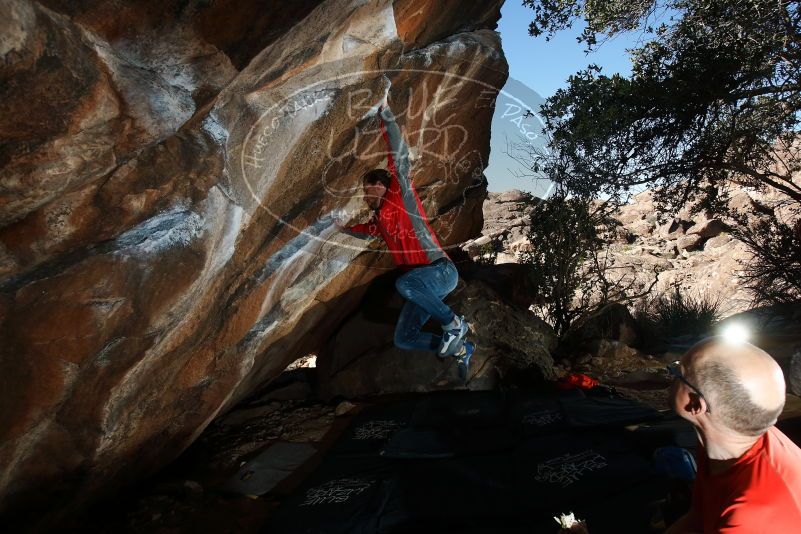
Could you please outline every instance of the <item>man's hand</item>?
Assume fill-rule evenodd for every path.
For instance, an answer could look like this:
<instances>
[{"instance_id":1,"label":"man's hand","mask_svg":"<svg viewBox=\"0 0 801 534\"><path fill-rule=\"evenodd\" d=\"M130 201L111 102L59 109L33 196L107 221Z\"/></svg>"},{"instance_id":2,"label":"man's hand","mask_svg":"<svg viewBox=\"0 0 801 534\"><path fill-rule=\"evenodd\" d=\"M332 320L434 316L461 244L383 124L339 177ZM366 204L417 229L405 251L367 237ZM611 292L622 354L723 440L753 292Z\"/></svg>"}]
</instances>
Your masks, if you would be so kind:
<instances>
[{"instance_id":1,"label":"man's hand","mask_svg":"<svg viewBox=\"0 0 801 534\"><path fill-rule=\"evenodd\" d=\"M558 532L560 534L589 534L585 520L577 520L572 512L568 514L562 514L558 517L553 517L561 527Z\"/></svg>"},{"instance_id":2,"label":"man's hand","mask_svg":"<svg viewBox=\"0 0 801 534\"><path fill-rule=\"evenodd\" d=\"M584 521L577 521L569 528L563 528L559 529L558 534L589 534L589 531Z\"/></svg>"}]
</instances>

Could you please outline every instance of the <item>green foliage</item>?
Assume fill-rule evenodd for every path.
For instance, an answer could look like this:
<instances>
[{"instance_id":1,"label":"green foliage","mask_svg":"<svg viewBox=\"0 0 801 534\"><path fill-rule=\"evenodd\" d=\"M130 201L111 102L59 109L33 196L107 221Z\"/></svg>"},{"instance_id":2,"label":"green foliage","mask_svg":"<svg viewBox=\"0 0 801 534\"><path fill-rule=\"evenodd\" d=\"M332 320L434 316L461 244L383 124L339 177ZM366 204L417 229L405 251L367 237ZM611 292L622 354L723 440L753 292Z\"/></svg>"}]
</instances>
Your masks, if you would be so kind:
<instances>
[{"instance_id":1,"label":"green foliage","mask_svg":"<svg viewBox=\"0 0 801 534\"><path fill-rule=\"evenodd\" d=\"M720 304L718 300L708 297L694 297L684 294L678 287L674 287L673 292L666 294L661 294L653 298L642 300L635 311L634 316L642 337L649 346L654 346L671 339L683 336L700 336L710 332L713 324L720 319Z\"/></svg>"},{"instance_id":2,"label":"green foliage","mask_svg":"<svg viewBox=\"0 0 801 534\"><path fill-rule=\"evenodd\" d=\"M562 194L557 194L539 203L531 218L528 236L532 249L521 254L521 262L531 267L532 279L544 302L543 318L553 326L559 336L563 335L579 314L573 305L574 296L585 284L580 269L591 253L600 249L602 242L596 228L597 224L587 202L567 198Z\"/></svg>"},{"instance_id":3,"label":"green foliage","mask_svg":"<svg viewBox=\"0 0 801 534\"><path fill-rule=\"evenodd\" d=\"M798 150L784 159L787 168L770 168L778 152L791 148L801 120L801 17L797 2L757 0L738 2L719 0L691 0L629 3L618 0L599 2L571 1L528 1L536 13L531 31L534 35L557 32L578 17L584 17L589 25L583 38L590 47L597 45L597 34L611 35L640 26L652 38L632 51L632 77L604 76L594 64L570 77L566 86L548 99L541 112L551 136L550 151L538 158L539 170L582 195L619 195L635 185L646 184L659 190L658 200L676 209L693 199L700 200L699 209L721 209L725 203L725 183L734 177L759 187L773 187L801 203L801 187L790 179L801 167ZM667 10L676 14L671 22L650 28L645 17Z\"/></svg>"},{"instance_id":4,"label":"green foliage","mask_svg":"<svg viewBox=\"0 0 801 534\"><path fill-rule=\"evenodd\" d=\"M663 1L585 0L523 0L535 13L529 33L549 37L581 18L588 24L579 40L591 51L619 32L641 31L640 45L632 49L632 76L605 75L594 64L570 77L567 86L550 97L540 110L549 138L547 149L528 153L532 171L563 186L575 196L609 198L611 203L623 201L631 189L642 185L653 189L660 212L675 212L689 204L696 211L724 214L728 211L728 194L733 183L779 193L789 202L801 207L801 182L793 178L801 172L801 148L798 135L801 128L801 9L795 0L671 0ZM771 294L780 295L798 272L793 268L775 273L788 263L779 261L779 249L758 237L745 241L763 264L750 271L753 288L772 283ZM781 243L782 251L796 250ZM780 235L790 234L779 225Z\"/></svg>"},{"instance_id":5,"label":"green foliage","mask_svg":"<svg viewBox=\"0 0 801 534\"><path fill-rule=\"evenodd\" d=\"M545 34L547 40L557 31L570 27L575 19L584 17L587 24L578 41L587 43L589 50L598 44L597 37L599 33L605 33L611 35L623 31L636 29L639 25L642 18L652 13L655 8L655 2L649 0L629 2L613 1L591 1L584 2L557 0L523 0L523 5L533 7L535 14L535 20L529 25L529 33L534 36Z\"/></svg>"},{"instance_id":6,"label":"green foliage","mask_svg":"<svg viewBox=\"0 0 801 534\"><path fill-rule=\"evenodd\" d=\"M558 336L564 337L574 324L607 303L626 301L629 297L626 286L619 280L610 280L610 270L602 251L605 247L605 236L612 231L614 224L604 204L577 197L569 197L562 191L538 203L531 216L527 237L533 247L521 254L520 261L530 267L531 279L543 303L540 314L543 319L553 326Z\"/></svg>"},{"instance_id":7,"label":"green foliage","mask_svg":"<svg viewBox=\"0 0 801 534\"><path fill-rule=\"evenodd\" d=\"M485 265L494 265L496 261L499 250L501 247L500 242L497 238L478 246L474 260L477 263Z\"/></svg>"},{"instance_id":8,"label":"green foliage","mask_svg":"<svg viewBox=\"0 0 801 534\"><path fill-rule=\"evenodd\" d=\"M735 237L746 243L754 254L754 258L745 262L741 277L754 298L754 304L758 306L788 303L801 300L801 220L792 226L778 220L768 218L759 220L750 226L743 225L735 231Z\"/></svg>"}]
</instances>

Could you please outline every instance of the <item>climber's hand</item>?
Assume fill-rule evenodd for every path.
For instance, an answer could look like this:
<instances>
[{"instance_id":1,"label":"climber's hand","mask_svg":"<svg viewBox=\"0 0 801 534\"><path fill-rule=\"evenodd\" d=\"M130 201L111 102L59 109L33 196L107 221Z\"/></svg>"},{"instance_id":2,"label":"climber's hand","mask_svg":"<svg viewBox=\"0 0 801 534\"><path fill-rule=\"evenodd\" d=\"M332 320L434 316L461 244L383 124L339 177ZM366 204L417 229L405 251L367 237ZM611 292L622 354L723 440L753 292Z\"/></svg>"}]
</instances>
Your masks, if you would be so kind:
<instances>
[{"instance_id":1,"label":"climber's hand","mask_svg":"<svg viewBox=\"0 0 801 534\"><path fill-rule=\"evenodd\" d=\"M383 110L384 108L388 107L388 93L386 93L378 103L379 107L378 106L379 111Z\"/></svg>"},{"instance_id":2,"label":"climber's hand","mask_svg":"<svg viewBox=\"0 0 801 534\"><path fill-rule=\"evenodd\" d=\"M337 230L341 232L346 229L344 222L346 217L343 211L339 210L336 210L331 213L331 218L333 225Z\"/></svg>"}]
</instances>

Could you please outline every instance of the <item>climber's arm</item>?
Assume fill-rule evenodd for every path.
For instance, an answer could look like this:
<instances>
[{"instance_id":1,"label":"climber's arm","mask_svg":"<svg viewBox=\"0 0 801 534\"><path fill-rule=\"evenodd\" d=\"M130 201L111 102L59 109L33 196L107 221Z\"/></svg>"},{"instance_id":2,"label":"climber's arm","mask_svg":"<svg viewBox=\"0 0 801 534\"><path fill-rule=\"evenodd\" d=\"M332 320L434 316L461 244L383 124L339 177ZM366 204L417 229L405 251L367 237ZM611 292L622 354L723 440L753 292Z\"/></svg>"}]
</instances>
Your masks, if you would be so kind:
<instances>
[{"instance_id":1,"label":"climber's arm","mask_svg":"<svg viewBox=\"0 0 801 534\"><path fill-rule=\"evenodd\" d=\"M372 239L380 236L377 226L372 220L371 222L358 224L348 227L343 226L338 223L334 223L339 231L348 235L362 239Z\"/></svg>"},{"instance_id":2,"label":"climber's arm","mask_svg":"<svg viewBox=\"0 0 801 534\"><path fill-rule=\"evenodd\" d=\"M393 182L396 181L402 193L406 194L412 188L410 179L409 150L395 119L394 115L387 104L383 104L379 109L379 117L381 121L382 133L389 149L388 160L388 169L393 178Z\"/></svg>"}]
</instances>

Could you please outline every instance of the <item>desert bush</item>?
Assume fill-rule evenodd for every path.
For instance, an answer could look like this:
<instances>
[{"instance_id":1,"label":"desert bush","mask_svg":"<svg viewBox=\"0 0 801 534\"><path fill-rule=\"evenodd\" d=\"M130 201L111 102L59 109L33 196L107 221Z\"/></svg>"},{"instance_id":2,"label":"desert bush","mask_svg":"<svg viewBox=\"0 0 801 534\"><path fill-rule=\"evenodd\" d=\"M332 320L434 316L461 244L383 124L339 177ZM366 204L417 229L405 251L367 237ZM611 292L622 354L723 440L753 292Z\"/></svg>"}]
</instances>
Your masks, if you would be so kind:
<instances>
[{"instance_id":1,"label":"desert bush","mask_svg":"<svg viewBox=\"0 0 801 534\"><path fill-rule=\"evenodd\" d=\"M484 265L494 265L497 259L498 253L501 247L501 243L498 238L494 238L487 243L477 246L476 254L473 260L477 263Z\"/></svg>"},{"instance_id":2,"label":"desert bush","mask_svg":"<svg viewBox=\"0 0 801 534\"><path fill-rule=\"evenodd\" d=\"M758 306L766 306L789 303L801 300L801 219L792 226L776 219L761 219L749 226L743 225L734 231L734 236L745 243L754 256L750 259L742 262L743 267L740 276L753 297L753 305Z\"/></svg>"},{"instance_id":3,"label":"desert bush","mask_svg":"<svg viewBox=\"0 0 801 534\"><path fill-rule=\"evenodd\" d=\"M616 225L606 205L586 198L568 196L562 191L558 191L550 197L537 203L536 209L532 212L528 230L528 239L532 246L531 250L520 253L520 262L529 266L532 280L542 304L536 311L540 317L554 328L560 339L565 339L570 331L605 305L612 303L627 303L646 294L650 288L643 293L633 294L633 280L618 271L611 261L605 241Z\"/></svg>"},{"instance_id":4,"label":"desert bush","mask_svg":"<svg viewBox=\"0 0 801 534\"><path fill-rule=\"evenodd\" d=\"M647 346L656 346L677 337L686 336L696 337L701 336L709 332L714 324L720 319L720 301L716 298L705 296L694 297L683 292L676 285L670 293L665 293L641 300L635 310L634 317L637 323L641 338L645 340Z\"/></svg>"}]
</instances>

